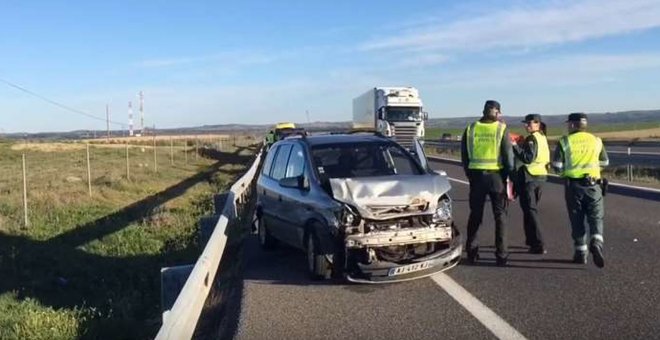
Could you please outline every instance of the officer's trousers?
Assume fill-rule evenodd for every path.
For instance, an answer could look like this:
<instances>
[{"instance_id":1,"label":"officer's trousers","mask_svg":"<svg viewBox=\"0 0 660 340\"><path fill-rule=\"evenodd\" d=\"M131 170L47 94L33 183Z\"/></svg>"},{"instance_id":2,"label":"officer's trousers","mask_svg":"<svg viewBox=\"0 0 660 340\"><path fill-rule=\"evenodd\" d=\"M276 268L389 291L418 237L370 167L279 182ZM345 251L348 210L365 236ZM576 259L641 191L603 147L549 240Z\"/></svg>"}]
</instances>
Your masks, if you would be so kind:
<instances>
[{"instance_id":1,"label":"officer's trousers","mask_svg":"<svg viewBox=\"0 0 660 340\"><path fill-rule=\"evenodd\" d=\"M469 199L470 211L467 228L467 239L466 248L468 252L478 250L477 234L483 218L483 213L486 197L490 197L495 223L495 236L496 256L499 258L508 258L508 246L507 242L505 220L507 216L507 207L508 203L505 190L505 184L502 177L499 172L488 172L472 170L468 174L470 185Z\"/></svg>"},{"instance_id":2,"label":"officer's trousers","mask_svg":"<svg viewBox=\"0 0 660 340\"><path fill-rule=\"evenodd\" d=\"M523 212L523 223L526 242L527 245L533 248L543 248L544 244L541 231L541 225L539 215L539 204L542 193L543 181L535 180L526 181L523 177L517 184L520 206Z\"/></svg>"},{"instance_id":3,"label":"officer's trousers","mask_svg":"<svg viewBox=\"0 0 660 340\"><path fill-rule=\"evenodd\" d=\"M602 245L603 241L603 232L604 202L601 189L599 185L586 185L580 181L568 180L565 186L565 199L572 229L572 236L574 243L575 250L581 252L586 252L588 248L587 246L586 231L588 227L591 239Z\"/></svg>"}]
</instances>

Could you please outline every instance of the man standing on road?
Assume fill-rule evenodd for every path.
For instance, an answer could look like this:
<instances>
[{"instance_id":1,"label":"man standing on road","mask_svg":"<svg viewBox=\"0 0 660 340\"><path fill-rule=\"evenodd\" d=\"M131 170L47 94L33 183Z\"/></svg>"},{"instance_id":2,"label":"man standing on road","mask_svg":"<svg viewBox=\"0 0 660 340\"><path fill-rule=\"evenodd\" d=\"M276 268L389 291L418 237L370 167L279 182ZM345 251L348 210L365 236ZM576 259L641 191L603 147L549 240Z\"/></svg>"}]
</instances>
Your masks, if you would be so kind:
<instances>
[{"instance_id":1,"label":"man standing on road","mask_svg":"<svg viewBox=\"0 0 660 340\"><path fill-rule=\"evenodd\" d=\"M600 268L604 267L603 244L603 226L604 208L601 172L601 167L607 166L609 161L601 139L586 131L587 125L587 115L583 113L570 113L567 122L569 134L562 137L553 154L552 163L553 168L566 178L565 189L565 198L572 229L572 235L575 250L573 259L575 263L583 264L587 263L587 249L591 252L595 266ZM589 228L590 237L589 246L587 246L585 220Z\"/></svg>"},{"instance_id":2,"label":"man standing on road","mask_svg":"<svg viewBox=\"0 0 660 340\"><path fill-rule=\"evenodd\" d=\"M540 226L539 209L539 204L541 197L543 184L546 180L547 176L547 167L550 161L550 153L545 133L542 128L541 114L528 114L523 121L526 129L529 134L522 143L513 145L513 150L516 157L516 163L521 165L517 167L515 179L515 186L517 190L524 219L523 220L526 243L529 247L529 252L533 254L546 254Z\"/></svg>"},{"instance_id":3,"label":"man standing on road","mask_svg":"<svg viewBox=\"0 0 660 340\"><path fill-rule=\"evenodd\" d=\"M506 265L508 254L508 250L505 223L507 212L506 179L512 173L514 156L506 125L499 121L500 112L500 104L492 99L485 102L482 119L468 125L463 134L461 145L461 155L463 167L470 184L469 200L470 206L470 214L468 219L466 248L468 255L468 262L473 264L479 259L479 249L477 237L478 230L482 222L484 205L487 195L491 201L495 224L496 264L500 266Z\"/></svg>"}]
</instances>

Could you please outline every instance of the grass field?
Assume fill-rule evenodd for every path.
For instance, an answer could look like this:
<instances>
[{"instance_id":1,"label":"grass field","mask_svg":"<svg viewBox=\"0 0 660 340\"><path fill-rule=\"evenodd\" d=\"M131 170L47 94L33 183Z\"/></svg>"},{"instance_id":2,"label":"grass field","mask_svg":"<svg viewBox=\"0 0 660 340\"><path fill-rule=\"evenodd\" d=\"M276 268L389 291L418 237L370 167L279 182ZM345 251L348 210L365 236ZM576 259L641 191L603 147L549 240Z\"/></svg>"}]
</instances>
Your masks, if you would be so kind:
<instances>
[{"instance_id":1,"label":"grass field","mask_svg":"<svg viewBox=\"0 0 660 340\"><path fill-rule=\"evenodd\" d=\"M93 145L90 149L92 197L88 192L85 148L46 145L25 147L0 142L0 268L0 339L74 339L79 338L136 339L153 338L160 324L160 267L193 263L200 252L197 233L197 220L212 211L212 195L225 190L251 162L254 148L234 147L226 143L220 151L200 147L196 157L191 146L184 155L183 148L174 151L174 166L170 162L170 148L164 146L157 149L158 168L154 169L153 148L131 147L129 151L130 180L126 178L126 150ZM21 172L22 152L26 154L29 218L30 226L23 226L22 179Z\"/></svg>"},{"instance_id":2,"label":"grass field","mask_svg":"<svg viewBox=\"0 0 660 340\"><path fill-rule=\"evenodd\" d=\"M604 139L613 140L651 139L660 139L660 123L637 123L635 124L622 124L600 125L594 125L589 127L589 131ZM458 136L462 135L464 128L452 129L430 128L426 130L426 135L425 139L431 141L438 141L444 132L452 135L454 140ZM560 136L566 133L566 126L558 126L556 127L549 127L547 135L551 138ZM516 133L525 135L526 133L521 124L508 124L510 131Z\"/></svg>"}]
</instances>

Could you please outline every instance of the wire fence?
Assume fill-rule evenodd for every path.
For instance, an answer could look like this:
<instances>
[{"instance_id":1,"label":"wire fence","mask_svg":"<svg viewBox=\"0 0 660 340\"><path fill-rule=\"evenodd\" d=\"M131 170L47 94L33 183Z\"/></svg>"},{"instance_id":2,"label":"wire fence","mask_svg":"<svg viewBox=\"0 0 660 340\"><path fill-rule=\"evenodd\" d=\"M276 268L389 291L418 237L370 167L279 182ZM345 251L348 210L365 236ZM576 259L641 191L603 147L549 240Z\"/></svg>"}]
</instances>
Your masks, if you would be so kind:
<instances>
[{"instance_id":1,"label":"wire fence","mask_svg":"<svg viewBox=\"0 0 660 340\"><path fill-rule=\"evenodd\" d=\"M103 195L112 190L120 190L128 188L128 184L146 182L154 176L167 176L169 172L185 169L193 170L200 166L211 164L214 159L207 157L210 149L219 152L232 152L238 148L247 146L254 143L255 137L247 136L237 138L232 136L220 138L205 137L182 138L163 136L134 140L116 141L92 140L87 142L43 143L21 142L23 143L3 144L0 150L0 192L0 215L19 221L25 227L29 227L33 211L39 211L52 204L65 204L70 200ZM131 188L141 188L132 184ZM146 187L139 190L150 190Z\"/></svg>"}]
</instances>

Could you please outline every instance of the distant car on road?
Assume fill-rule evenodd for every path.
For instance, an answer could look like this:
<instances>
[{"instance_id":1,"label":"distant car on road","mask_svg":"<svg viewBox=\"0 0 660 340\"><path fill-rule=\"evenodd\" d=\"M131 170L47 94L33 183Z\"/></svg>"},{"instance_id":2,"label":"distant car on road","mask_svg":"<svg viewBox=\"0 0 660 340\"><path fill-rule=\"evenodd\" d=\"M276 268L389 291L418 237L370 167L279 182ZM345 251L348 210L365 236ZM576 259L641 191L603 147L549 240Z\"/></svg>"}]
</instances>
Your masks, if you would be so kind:
<instances>
[{"instance_id":1,"label":"distant car on road","mask_svg":"<svg viewBox=\"0 0 660 340\"><path fill-rule=\"evenodd\" d=\"M447 177L429 169L420 143L416 141L414 154L409 152L397 143L379 134L350 134L320 135L287 138L274 144L266 157L257 184L256 225L261 246L269 250L280 242L305 250L308 271L313 279L342 277L355 282L396 282L426 276L453 267L459 262L462 248L459 234L453 223L451 198L447 195L450 187Z\"/></svg>"}]
</instances>

